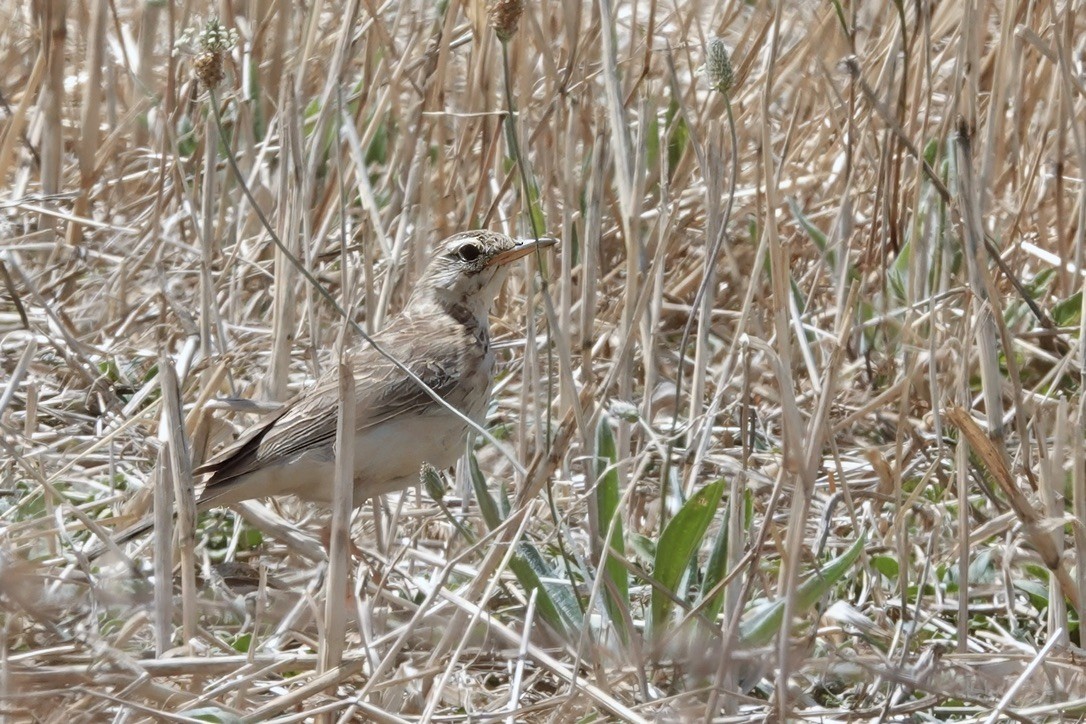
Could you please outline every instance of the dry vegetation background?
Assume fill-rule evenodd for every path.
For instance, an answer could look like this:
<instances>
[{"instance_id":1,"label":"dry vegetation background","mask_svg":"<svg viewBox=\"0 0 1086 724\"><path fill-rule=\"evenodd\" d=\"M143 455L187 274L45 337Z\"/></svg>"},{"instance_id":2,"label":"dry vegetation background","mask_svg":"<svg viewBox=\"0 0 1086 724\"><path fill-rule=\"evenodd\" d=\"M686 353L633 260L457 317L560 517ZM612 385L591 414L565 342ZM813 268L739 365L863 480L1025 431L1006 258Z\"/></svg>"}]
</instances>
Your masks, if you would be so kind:
<instances>
[{"instance_id":1,"label":"dry vegetation background","mask_svg":"<svg viewBox=\"0 0 1086 724\"><path fill-rule=\"evenodd\" d=\"M529 3L504 50L480 0L179 2L0 0L0 713L8 720L416 721L718 720L1082 720L1086 705L1078 613L1086 592L1082 273L1086 230L1086 13L1080 1L657 2L653 0ZM155 480L185 483L185 443L197 459L248 419L221 399L283 400L328 366L343 320L287 260L292 254L369 330L396 312L434 241L463 228L486 227L528 236L534 223L563 242L558 251L518 268L496 307L495 332L505 346L490 427L511 456L479 442L478 463L451 474L441 505L425 487L359 509L352 534L363 555L329 562L316 538L324 513L287 499L201 516L192 558L173 571L167 513L157 538L92 563L84 553L148 509ZM181 33L214 15L237 34L213 103L193 71L207 61ZM721 94L699 70L713 36L733 51L734 86ZM228 158L271 225L265 228Z\"/></svg>"}]
</instances>

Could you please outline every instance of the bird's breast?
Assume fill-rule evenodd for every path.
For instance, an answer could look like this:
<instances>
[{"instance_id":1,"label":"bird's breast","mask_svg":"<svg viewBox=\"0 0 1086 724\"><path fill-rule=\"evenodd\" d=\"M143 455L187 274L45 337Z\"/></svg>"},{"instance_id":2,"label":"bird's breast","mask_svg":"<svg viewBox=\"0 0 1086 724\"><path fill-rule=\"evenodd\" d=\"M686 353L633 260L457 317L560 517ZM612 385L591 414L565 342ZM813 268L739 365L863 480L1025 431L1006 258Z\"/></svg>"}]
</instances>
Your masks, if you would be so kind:
<instances>
[{"instance_id":1,"label":"bird's breast","mask_svg":"<svg viewBox=\"0 0 1086 724\"><path fill-rule=\"evenodd\" d=\"M460 367L461 379L454 396L456 400L449 400L452 404L476 421L481 421L481 415L485 413L492 385L495 362L495 356L489 342L489 338L484 334L484 339L464 350Z\"/></svg>"},{"instance_id":2,"label":"bird's breast","mask_svg":"<svg viewBox=\"0 0 1086 724\"><path fill-rule=\"evenodd\" d=\"M464 416L480 425L485 421L493 379L495 359L487 328L473 325L452 325L446 346L430 353L441 356L440 366L456 381L442 396L445 402L458 411L459 415L436 402L358 433L355 440L356 495L371 495L401 488L418 481L419 469L424 462L441 469L452 466L463 452L465 439L469 426Z\"/></svg>"}]
</instances>

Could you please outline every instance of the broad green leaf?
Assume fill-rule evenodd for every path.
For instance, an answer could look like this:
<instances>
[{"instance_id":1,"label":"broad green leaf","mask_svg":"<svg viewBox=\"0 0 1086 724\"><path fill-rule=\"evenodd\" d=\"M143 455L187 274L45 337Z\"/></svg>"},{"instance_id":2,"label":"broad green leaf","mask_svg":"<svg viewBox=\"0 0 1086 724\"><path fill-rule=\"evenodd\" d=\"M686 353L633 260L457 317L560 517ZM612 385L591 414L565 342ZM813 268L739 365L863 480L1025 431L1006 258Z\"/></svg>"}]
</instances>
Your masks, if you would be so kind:
<instances>
[{"instance_id":1,"label":"broad green leaf","mask_svg":"<svg viewBox=\"0 0 1086 724\"><path fill-rule=\"evenodd\" d=\"M244 526L239 537L238 549L243 550L253 550L258 548L263 544L264 540L262 531L256 528Z\"/></svg>"},{"instance_id":2,"label":"broad green leaf","mask_svg":"<svg viewBox=\"0 0 1086 724\"><path fill-rule=\"evenodd\" d=\"M939 153L939 143L937 139L931 139L925 146L923 153L924 159L928 164L934 168L937 162Z\"/></svg>"},{"instance_id":3,"label":"broad green leaf","mask_svg":"<svg viewBox=\"0 0 1086 724\"><path fill-rule=\"evenodd\" d=\"M596 447L595 470L597 481L596 494L597 518L601 536L605 537L613 525L608 545L605 549L603 570L610 584L604 587L604 599L613 624L622 641L628 641L628 633L622 613L629 610L629 587L627 571L623 563L609 550L625 553L625 540L619 505L621 497L618 471L616 463L617 457L616 448L609 417L602 415L596 431Z\"/></svg>"},{"instance_id":4,"label":"broad green leaf","mask_svg":"<svg viewBox=\"0 0 1086 724\"><path fill-rule=\"evenodd\" d=\"M500 519L505 520L510 514L512 510L512 505L508 493L508 489L504 484L500 484L499 487L497 501Z\"/></svg>"},{"instance_id":5,"label":"broad green leaf","mask_svg":"<svg viewBox=\"0 0 1086 724\"><path fill-rule=\"evenodd\" d=\"M890 265L887 271L887 279L890 290L898 302L903 303L907 300L906 288L912 266L911 251L911 242L906 241L895 258Z\"/></svg>"},{"instance_id":6,"label":"broad green leaf","mask_svg":"<svg viewBox=\"0 0 1086 724\"><path fill-rule=\"evenodd\" d=\"M1049 607L1050 599L1050 590L1047 584L1041 583L1037 581L1017 579L1013 581L1013 587L1027 596L1032 606L1039 611L1044 611Z\"/></svg>"},{"instance_id":7,"label":"broad green leaf","mask_svg":"<svg viewBox=\"0 0 1086 724\"><path fill-rule=\"evenodd\" d=\"M866 540L859 537L854 544L840 556L830 561L821 569L810 576L796 588L796 598L793 611L798 614L806 611L816 603L838 582L857 560L864 547ZM782 599L765 605L755 610L740 626L740 639L743 646L757 647L767 645L782 626L785 603Z\"/></svg>"},{"instance_id":8,"label":"broad green leaf","mask_svg":"<svg viewBox=\"0 0 1086 724\"><path fill-rule=\"evenodd\" d=\"M707 529L716 511L724 490L724 480L719 480L704 487L689 499L670 521L660 537L656 553L653 576L666 590L681 598L683 594L677 589L683 574L701 546ZM662 631L673 601L661 590L654 587L651 602L651 625L654 632Z\"/></svg>"},{"instance_id":9,"label":"broad green leaf","mask_svg":"<svg viewBox=\"0 0 1086 724\"><path fill-rule=\"evenodd\" d=\"M1046 268L1039 272L1024 285L1031 298L1036 299L1045 295L1051 290L1053 284L1057 277L1056 274L1057 270L1053 268Z\"/></svg>"},{"instance_id":10,"label":"broad green leaf","mask_svg":"<svg viewBox=\"0 0 1086 724\"><path fill-rule=\"evenodd\" d=\"M679 103L672 99L665 116L665 126L667 131L668 168L669 178L673 175L678 164L681 159L689 140L689 130L683 115L679 111Z\"/></svg>"},{"instance_id":11,"label":"broad green leaf","mask_svg":"<svg viewBox=\"0 0 1086 724\"><path fill-rule=\"evenodd\" d=\"M259 141L263 140L267 129L267 125L262 101L264 93L261 83L263 76L259 71L259 61L257 56L250 56L249 63L250 74L248 72L249 84L248 95L254 102L249 105L252 117L252 130L255 139Z\"/></svg>"},{"instance_id":12,"label":"broad green leaf","mask_svg":"<svg viewBox=\"0 0 1086 724\"><path fill-rule=\"evenodd\" d=\"M646 136L646 169L656 169L659 163L660 157L660 119L658 113L651 113L650 119Z\"/></svg>"},{"instance_id":13,"label":"broad green leaf","mask_svg":"<svg viewBox=\"0 0 1086 724\"><path fill-rule=\"evenodd\" d=\"M1082 300L1082 292L1078 291L1066 299L1055 304L1052 311L1052 317L1057 326L1064 327L1078 326L1081 318Z\"/></svg>"},{"instance_id":14,"label":"broad green leaf","mask_svg":"<svg viewBox=\"0 0 1086 724\"><path fill-rule=\"evenodd\" d=\"M524 592L529 595L532 590L537 590L536 605L541 616L560 633L568 636L569 632L547 586L541 581L539 573L532 564L529 559L516 553L510 560L510 566ZM523 544L517 548L522 551L524 547Z\"/></svg>"},{"instance_id":15,"label":"broad green leaf","mask_svg":"<svg viewBox=\"0 0 1086 724\"><path fill-rule=\"evenodd\" d=\"M486 481L479 467L476 455L472 451L468 456L468 463L474 492L483 518L487 528L491 530L497 527L502 522L497 503L491 494L487 486Z\"/></svg>"},{"instance_id":16,"label":"broad green leaf","mask_svg":"<svg viewBox=\"0 0 1086 724\"><path fill-rule=\"evenodd\" d=\"M532 222L532 229L542 230L546 229L545 219L543 210L540 190L538 185L534 179L530 179L528 183L529 205L529 211Z\"/></svg>"},{"instance_id":17,"label":"broad green leaf","mask_svg":"<svg viewBox=\"0 0 1086 724\"><path fill-rule=\"evenodd\" d=\"M707 594L727 576L728 540L730 509L738 502L729 499L725 507L724 518L724 524L720 527L707 564L703 586L703 591ZM706 606L706 616L711 622L718 615L722 607L724 599L724 589L720 590Z\"/></svg>"},{"instance_id":18,"label":"broad green leaf","mask_svg":"<svg viewBox=\"0 0 1086 724\"><path fill-rule=\"evenodd\" d=\"M996 578L996 569L993 563L994 554L992 549L982 549L970 563L968 567L969 582L973 585L992 583Z\"/></svg>"},{"instance_id":19,"label":"broad green leaf","mask_svg":"<svg viewBox=\"0 0 1086 724\"><path fill-rule=\"evenodd\" d=\"M388 159L388 150L391 133L390 127L391 121L390 117L386 115L385 119L378 125L370 143L367 148L365 158L367 166L372 165L384 165Z\"/></svg>"},{"instance_id":20,"label":"broad green leaf","mask_svg":"<svg viewBox=\"0 0 1086 724\"><path fill-rule=\"evenodd\" d=\"M578 625L574 627L567 626L568 612L568 606L562 606L561 610L567 612L564 617L551 594L557 590L569 596L569 591L558 586L547 586L542 582L541 577L549 577L551 572L534 546L526 542L521 542L509 563L522 589L527 593L537 589L537 607L542 617L559 632L566 635L579 630L579 619L573 619ZM469 469L476 498L482 515L488 529L492 530L502 523L503 517L498 503L488 489L485 478L478 465L478 460L474 453L469 453L468 459ZM579 610L574 602L572 608L576 610L579 618Z\"/></svg>"},{"instance_id":21,"label":"broad green leaf","mask_svg":"<svg viewBox=\"0 0 1086 724\"><path fill-rule=\"evenodd\" d=\"M248 653L252 640L252 633L245 633L235 638L231 645L234 650L243 653Z\"/></svg>"},{"instance_id":22,"label":"broad green leaf","mask_svg":"<svg viewBox=\"0 0 1086 724\"><path fill-rule=\"evenodd\" d=\"M796 221L824 256L831 270L835 268L835 258L832 252L827 253L828 241L827 235L813 223L809 219L800 207L794 197L790 196L787 199L787 203Z\"/></svg>"},{"instance_id":23,"label":"broad green leaf","mask_svg":"<svg viewBox=\"0 0 1086 724\"><path fill-rule=\"evenodd\" d=\"M890 580L895 580L898 578L900 567L898 562L895 558L888 556L875 556L871 558L871 564L877 571Z\"/></svg>"},{"instance_id":24,"label":"broad green leaf","mask_svg":"<svg viewBox=\"0 0 1086 724\"><path fill-rule=\"evenodd\" d=\"M535 545L527 541L522 541L517 548L518 553L513 558L514 573L519 565L529 565L536 581L543 587L537 599L537 605L548 621L552 623L560 631L564 630L575 636L579 633L583 620L581 608L571 587L563 581L552 580L557 574L547 563ZM519 579L526 590L531 590L525 579ZM553 622L548 612L552 608L557 618Z\"/></svg>"},{"instance_id":25,"label":"broad green leaf","mask_svg":"<svg viewBox=\"0 0 1086 724\"><path fill-rule=\"evenodd\" d=\"M795 278L789 275L789 283L795 301L796 309L799 310L801 317L806 309L806 299ZM813 341L814 337L813 333L808 332L806 336Z\"/></svg>"}]
</instances>

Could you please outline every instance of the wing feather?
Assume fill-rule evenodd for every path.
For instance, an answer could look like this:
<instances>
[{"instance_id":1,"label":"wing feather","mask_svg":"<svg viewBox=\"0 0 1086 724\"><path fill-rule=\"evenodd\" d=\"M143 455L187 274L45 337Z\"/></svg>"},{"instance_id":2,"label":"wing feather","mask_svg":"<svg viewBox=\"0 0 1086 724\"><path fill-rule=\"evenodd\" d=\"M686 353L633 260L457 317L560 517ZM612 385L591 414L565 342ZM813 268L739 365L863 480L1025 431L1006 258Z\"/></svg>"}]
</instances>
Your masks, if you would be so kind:
<instances>
[{"instance_id":1,"label":"wing feather","mask_svg":"<svg viewBox=\"0 0 1086 724\"><path fill-rule=\"evenodd\" d=\"M334 442L337 420L338 373L333 368L312 386L285 404L281 410L263 419L236 441L202 465L196 472L212 474L202 497L214 496L214 488L255 470L290 462L301 453L326 446L330 449ZM395 354L421 379L441 397L448 398L457 387L461 365L474 340L451 329L430 324L411 324L409 320L401 320L394 333L379 334L378 342ZM404 414L417 413L434 404L430 395L383 355L368 345L351 356L357 388L357 430L361 431Z\"/></svg>"}]
</instances>

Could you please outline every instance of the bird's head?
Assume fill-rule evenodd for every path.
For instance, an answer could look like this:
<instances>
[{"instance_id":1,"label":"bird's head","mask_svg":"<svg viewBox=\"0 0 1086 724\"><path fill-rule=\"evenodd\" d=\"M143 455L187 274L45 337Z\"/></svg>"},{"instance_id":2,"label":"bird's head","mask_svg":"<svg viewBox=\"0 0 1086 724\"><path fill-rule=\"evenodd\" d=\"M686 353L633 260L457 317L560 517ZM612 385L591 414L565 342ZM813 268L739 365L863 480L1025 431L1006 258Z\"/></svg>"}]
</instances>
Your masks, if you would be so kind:
<instances>
[{"instance_id":1,"label":"bird's head","mask_svg":"<svg viewBox=\"0 0 1086 724\"><path fill-rule=\"evenodd\" d=\"M452 306L466 306L478 318L484 319L508 272L510 263L540 249L557 244L556 239L546 237L538 239L514 239L499 233L483 230L459 232L439 243L432 259L414 291L409 305L435 303L446 309Z\"/></svg>"}]
</instances>

